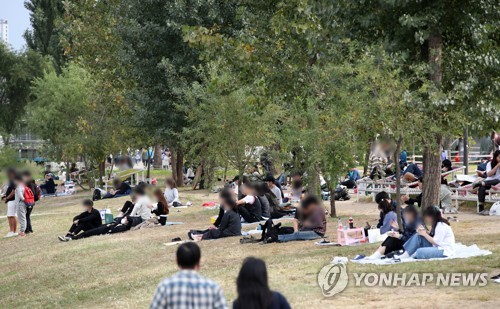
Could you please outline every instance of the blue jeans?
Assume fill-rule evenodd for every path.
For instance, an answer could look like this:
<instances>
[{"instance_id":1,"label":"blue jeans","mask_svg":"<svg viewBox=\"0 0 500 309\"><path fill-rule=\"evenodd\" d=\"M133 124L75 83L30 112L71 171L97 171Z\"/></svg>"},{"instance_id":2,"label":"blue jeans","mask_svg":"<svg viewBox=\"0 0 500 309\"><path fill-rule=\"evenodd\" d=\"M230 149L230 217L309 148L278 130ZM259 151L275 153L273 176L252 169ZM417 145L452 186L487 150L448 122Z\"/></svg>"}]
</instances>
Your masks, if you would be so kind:
<instances>
[{"instance_id":1,"label":"blue jeans","mask_svg":"<svg viewBox=\"0 0 500 309\"><path fill-rule=\"evenodd\" d=\"M291 234L278 235L278 241L281 242L285 242L299 240L311 240L316 239L322 237L320 235L313 231L298 231Z\"/></svg>"},{"instance_id":2,"label":"blue jeans","mask_svg":"<svg viewBox=\"0 0 500 309\"><path fill-rule=\"evenodd\" d=\"M411 238L409 238L403 246L406 252L411 256L417 259L425 259L440 258L444 258L443 250L433 246L426 238L418 234L414 234Z\"/></svg>"},{"instance_id":3,"label":"blue jeans","mask_svg":"<svg viewBox=\"0 0 500 309\"><path fill-rule=\"evenodd\" d=\"M410 173L414 175L414 176L418 178L422 176L422 172L418 167L418 166L412 163L408 165L406 170L401 174L404 175L407 173Z\"/></svg>"}]
</instances>

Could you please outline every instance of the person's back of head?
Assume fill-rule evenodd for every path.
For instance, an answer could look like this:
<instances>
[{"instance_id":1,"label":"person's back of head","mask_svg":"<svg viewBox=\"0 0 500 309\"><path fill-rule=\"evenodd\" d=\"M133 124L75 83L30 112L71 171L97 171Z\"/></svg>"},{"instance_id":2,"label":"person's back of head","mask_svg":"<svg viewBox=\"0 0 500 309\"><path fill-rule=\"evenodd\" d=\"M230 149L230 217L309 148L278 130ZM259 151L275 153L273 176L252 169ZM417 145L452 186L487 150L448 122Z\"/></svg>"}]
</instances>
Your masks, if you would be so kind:
<instances>
[{"instance_id":1,"label":"person's back of head","mask_svg":"<svg viewBox=\"0 0 500 309\"><path fill-rule=\"evenodd\" d=\"M319 200L316 196L312 195L308 195L302 200L301 205L301 209L306 211L306 212L311 210L315 207L319 206L320 205L320 201Z\"/></svg>"},{"instance_id":2,"label":"person's back of head","mask_svg":"<svg viewBox=\"0 0 500 309\"><path fill-rule=\"evenodd\" d=\"M239 273L237 280L237 285L238 297L235 301L235 307L240 308L269 308L272 301L272 293L268 285L268 276L265 262L260 259L250 257L245 259Z\"/></svg>"},{"instance_id":3,"label":"person's back of head","mask_svg":"<svg viewBox=\"0 0 500 309\"><path fill-rule=\"evenodd\" d=\"M198 270L201 256L201 252L199 247L196 243L192 242L188 242L179 246L176 253L177 263L179 268L183 269L194 270Z\"/></svg>"},{"instance_id":4,"label":"person's back of head","mask_svg":"<svg viewBox=\"0 0 500 309\"><path fill-rule=\"evenodd\" d=\"M93 208L93 204L94 205L92 200L90 199L85 199L82 201L82 205L86 208L88 209Z\"/></svg>"},{"instance_id":5,"label":"person's back of head","mask_svg":"<svg viewBox=\"0 0 500 309\"><path fill-rule=\"evenodd\" d=\"M133 191L133 192L137 199L138 198L145 195L145 190L143 186L136 186Z\"/></svg>"},{"instance_id":6,"label":"person's back of head","mask_svg":"<svg viewBox=\"0 0 500 309\"><path fill-rule=\"evenodd\" d=\"M390 197L388 193L384 191L380 191L382 192L377 193L375 197L375 201L378 205L382 200L386 199L390 199Z\"/></svg>"}]
</instances>

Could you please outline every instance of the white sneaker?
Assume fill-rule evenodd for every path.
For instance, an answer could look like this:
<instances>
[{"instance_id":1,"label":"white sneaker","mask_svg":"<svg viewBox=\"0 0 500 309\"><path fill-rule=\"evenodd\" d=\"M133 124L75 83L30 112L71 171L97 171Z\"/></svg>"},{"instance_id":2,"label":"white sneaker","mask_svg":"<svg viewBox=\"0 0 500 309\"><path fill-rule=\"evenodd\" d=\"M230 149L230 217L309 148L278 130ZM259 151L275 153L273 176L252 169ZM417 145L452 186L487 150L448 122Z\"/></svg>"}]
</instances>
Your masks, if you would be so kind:
<instances>
[{"instance_id":1,"label":"white sneaker","mask_svg":"<svg viewBox=\"0 0 500 309\"><path fill-rule=\"evenodd\" d=\"M4 238L6 238L18 236L18 233L10 232L8 232Z\"/></svg>"}]
</instances>

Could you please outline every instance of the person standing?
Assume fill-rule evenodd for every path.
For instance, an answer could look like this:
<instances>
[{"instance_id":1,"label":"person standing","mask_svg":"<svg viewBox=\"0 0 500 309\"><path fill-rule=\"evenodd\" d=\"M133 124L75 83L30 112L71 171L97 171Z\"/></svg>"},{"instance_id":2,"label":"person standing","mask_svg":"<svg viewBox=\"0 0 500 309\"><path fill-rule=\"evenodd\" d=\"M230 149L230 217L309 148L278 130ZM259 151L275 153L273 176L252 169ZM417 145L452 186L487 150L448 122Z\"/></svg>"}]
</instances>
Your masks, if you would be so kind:
<instances>
[{"instance_id":1,"label":"person standing","mask_svg":"<svg viewBox=\"0 0 500 309\"><path fill-rule=\"evenodd\" d=\"M31 214L37 200L38 201L40 197L40 195L41 195L37 186L30 172L29 171L25 171L21 174L23 175L23 180L26 188L29 188L33 194L34 198L34 202L31 204L26 204L26 229L25 233L33 233L33 231L31 221Z\"/></svg>"},{"instance_id":2,"label":"person standing","mask_svg":"<svg viewBox=\"0 0 500 309\"><path fill-rule=\"evenodd\" d=\"M188 242L179 246L176 253L176 258L178 266L180 270L172 276L161 281L156 290L150 305L150 309L170 308L212 308L217 309L228 308L223 292L219 285L211 280L202 276L198 273L200 266L201 251L198 245L192 242Z\"/></svg>"},{"instance_id":3,"label":"person standing","mask_svg":"<svg viewBox=\"0 0 500 309\"><path fill-rule=\"evenodd\" d=\"M17 210L15 200L15 193L16 187L14 181L16 175L16 171L13 169L8 169L6 173L8 181L6 193L2 198L5 202L7 206L7 216L9 227L9 232L4 237L11 237L18 236L17 229Z\"/></svg>"},{"instance_id":4,"label":"person standing","mask_svg":"<svg viewBox=\"0 0 500 309\"><path fill-rule=\"evenodd\" d=\"M21 237L25 236L26 226L27 228L26 211L27 206L25 202L25 191L26 189L21 176L18 173L14 178L14 182L16 187L15 192L15 198L14 202L16 203L17 215L20 228L19 235Z\"/></svg>"}]
</instances>

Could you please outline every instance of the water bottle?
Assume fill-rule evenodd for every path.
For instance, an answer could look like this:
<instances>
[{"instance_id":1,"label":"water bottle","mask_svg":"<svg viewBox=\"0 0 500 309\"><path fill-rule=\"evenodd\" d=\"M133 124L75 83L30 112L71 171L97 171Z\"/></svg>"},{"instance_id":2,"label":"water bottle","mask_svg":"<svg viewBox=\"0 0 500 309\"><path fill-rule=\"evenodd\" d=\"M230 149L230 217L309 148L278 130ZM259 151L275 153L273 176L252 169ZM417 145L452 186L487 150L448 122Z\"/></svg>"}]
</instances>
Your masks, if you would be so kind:
<instances>
[{"instance_id":1,"label":"water bottle","mask_svg":"<svg viewBox=\"0 0 500 309\"><path fill-rule=\"evenodd\" d=\"M343 226L340 216L338 219L338 230L343 230Z\"/></svg>"},{"instance_id":2,"label":"water bottle","mask_svg":"<svg viewBox=\"0 0 500 309\"><path fill-rule=\"evenodd\" d=\"M354 224L352 216L350 217L349 218L349 222L348 220L349 225L349 229L353 229L354 228Z\"/></svg>"}]
</instances>

